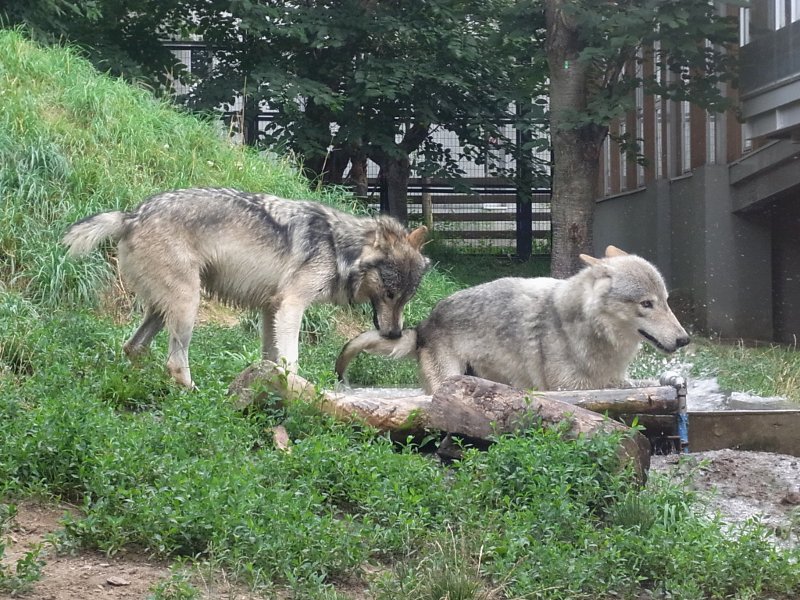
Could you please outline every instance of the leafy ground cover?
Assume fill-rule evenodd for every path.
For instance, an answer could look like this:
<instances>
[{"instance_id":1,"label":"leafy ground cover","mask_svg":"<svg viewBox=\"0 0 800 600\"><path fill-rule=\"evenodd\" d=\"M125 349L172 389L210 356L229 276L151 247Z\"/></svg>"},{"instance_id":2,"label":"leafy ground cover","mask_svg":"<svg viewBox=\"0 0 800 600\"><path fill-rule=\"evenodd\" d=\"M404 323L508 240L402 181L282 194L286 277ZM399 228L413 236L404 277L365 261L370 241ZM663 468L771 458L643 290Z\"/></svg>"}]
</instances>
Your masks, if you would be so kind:
<instances>
[{"instance_id":1,"label":"leafy ground cover","mask_svg":"<svg viewBox=\"0 0 800 600\"><path fill-rule=\"evenodd\" d=\"M420 450L421 440L394 441L370 428L339 424L318 413L313 405L273 406L249 415L235 409L226 394L227 384L260 353L253 316L214 319L198 328L192 348L197 391L178 390L164 374L165 340L157 339L151 354L133 369L119 351L137 313L114 278L112 250L83 263L66 261L57 241L67 224L91 212L129 206L156 190L193 185L227 185L347 205L339 192L311 192L290 163L246 152L223 141L212 124L178 112L146 93L97 74L71 50L37 48L16 31L0 31L0 274L0 540L18 504L32 498L54 499L74 505L56 542L61 549L92 549L111 554L132 550L167 561L200 561L234 576L266 597L412 599L545 598L794 598L800 591L797 549L776 549L757 521L744 522L732 531L693 509L694 494L683 485L658 480L642 491L616 466L614 438L566 441L555 431L500 438L487 452L467 451L462 460L445 466ZM301 364L305 376L327 386L334 358L346 336L368 325L363 308L311 310L303 326ZM433 269L407 313L410 324L421 320L436 300L467 283L456 260L449 270ZM35 553L0 567L0 593L21 593L35 584L41 558ZM413 364L363 361L358 365L363 378L382 385L414 381ZM197 588L179 573L151 589L154 598L199 598ZM293 443L289 453L273 447L272 429L284 425ZM485 272L498 276L497 262Z\"/></svg>"}]
</instances>

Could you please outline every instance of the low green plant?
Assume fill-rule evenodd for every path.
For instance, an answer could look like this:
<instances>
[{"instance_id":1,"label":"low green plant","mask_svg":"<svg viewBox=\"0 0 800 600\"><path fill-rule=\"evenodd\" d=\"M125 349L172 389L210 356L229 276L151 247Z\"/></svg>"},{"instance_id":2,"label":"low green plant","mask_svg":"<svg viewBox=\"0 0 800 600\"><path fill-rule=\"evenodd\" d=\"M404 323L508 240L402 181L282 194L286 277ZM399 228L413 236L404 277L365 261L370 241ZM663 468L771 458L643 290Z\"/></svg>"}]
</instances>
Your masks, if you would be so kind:
<instances>
[{"instance_id":1,"label":"low green plant","mask_svg":"<svg viewBox=\"0 0 800 600\"><path fill-rule=\"evenodd\" d=\"M31 589L32 585L41 578L41 567L45 564L40 558L42 547L39 543L17 560L13 567L0 563L0 592L8 592L13 596L23 594ZM0 503L0 561L4 556L6 547L5 542L6 533L17 512L16 505Z\"/></svg>"},{"instance_id":2,"label":"low green plant","mask_svg":"<svg viewBox=\"0 0 800 600\"><path fill-rule=\"evenodd\" d=\"M169 578L154 585L151 590L148 600L197 600L201 597L201 593L191 582L190 578L184 570L178 569L173 569Z\"/></svg>"},{"instance_id":3,"label":"low green plant","mask_svg":"<svg viewBox=\"0 0 800 600\"><path fill-rule=\"evenodd\" d=\"M378 579L373 586L378 600L394 600L399 598L421 600L490 600L501 597L497 588L493 588L481 575L481 558L480 549L475 553L469 547L471 539L462 533L456 534L451 528L431 541L427 547L398 562L391 572Z\"/></svg>"}]
</instances>

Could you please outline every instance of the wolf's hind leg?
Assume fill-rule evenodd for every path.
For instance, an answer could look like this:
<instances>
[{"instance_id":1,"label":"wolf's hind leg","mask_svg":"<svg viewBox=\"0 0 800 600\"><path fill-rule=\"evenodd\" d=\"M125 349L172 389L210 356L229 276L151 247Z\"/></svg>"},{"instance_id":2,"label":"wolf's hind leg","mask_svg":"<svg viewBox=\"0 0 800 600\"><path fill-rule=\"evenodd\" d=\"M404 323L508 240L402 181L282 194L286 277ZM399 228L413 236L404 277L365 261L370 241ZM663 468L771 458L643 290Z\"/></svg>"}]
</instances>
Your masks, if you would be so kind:
<instances>
[{"instance_id":1,"label":"wolf's hind leg","mask_svg":"<svg viewBox=\"0 0 800 600\"><path fill-rule=\"evenodd\" d=\"M432 394L449 377L457 375L463 375L466 371L466 365L461 362L458 358L447 352L438 352L433 350L428 347L422 347L419 351L419 369L423 387L427 394Z\"/></svg>"},{"instance_id":2,"label":"wolf's hind leg","mask_svg":"<svg viewBox=\"0 0 800 600\"><path fill-rule=\"evenodd\" d=\"M169 354L167 362L167 367L171 376L179 383L189 388L194 387L190 372L188 351L192 336L194 323L199 307L200 295L198 290L194 298L184 300L171 307L166 320L166 325L169 332Z\"/></svg>"},{"instance_id":3,"label":"wolf's hind leg","mask_svg":"<svg viewBox=\"0 0 800 600\"><path fill-rule=\"evenodd\" d=\"M159 311L155 310L151 307L147 307L143 321L134 333L124 345L123 349L126 355L132 360L146 352L152 340L164 327L164 321L163 314Z\"/></svg>"}]
</instances>

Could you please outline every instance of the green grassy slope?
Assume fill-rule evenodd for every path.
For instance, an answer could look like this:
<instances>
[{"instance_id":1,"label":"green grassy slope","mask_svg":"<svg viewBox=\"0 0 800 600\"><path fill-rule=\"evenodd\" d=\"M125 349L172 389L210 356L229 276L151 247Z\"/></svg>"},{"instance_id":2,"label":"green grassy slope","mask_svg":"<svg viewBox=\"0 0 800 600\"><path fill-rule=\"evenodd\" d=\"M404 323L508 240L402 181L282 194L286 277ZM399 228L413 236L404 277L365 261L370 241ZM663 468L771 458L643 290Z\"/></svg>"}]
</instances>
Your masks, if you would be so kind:
<instances>
[{"instance_id":1,"label":"green grassy slope","mask_svg":"<svg viewBox=\"0 0 800 600\"><path fill-rule=\"evenodd\" d=\"M28 42L20 32L5 30L0 31L0 258L0 290L18 293L39 308L92 307L109 287L114 275L112 264L101 251L82 261L68 260L58 240L70 223L91 213L134 207L150 194L169 189L194 186L224 186L272 193L283 197L313 199L352 209L356 208L346 194L334 191L312 191L291 161L266 157L226 141L217 122L190 115L123 81L100 75L72 49L56 48L44 49ZM313 339L329 342L321 347L308 347L304 363L324 361L328 372L344 338L335 331L339 321L371 327L364 308L342 309L323 307L309 311L305 328ZM429 275L407 312L412 324L423 318L436 300L456 288L450 279L435 271ZM409 382L414 380L414 366L396 364L388 368L389 382ZM377 364L368 359L358 366L367 382L376 375Z\"/></svg>"},{"instance_id":2,"label":"green grassy slope","mask_svg":"<svg viewBox=\"0 0 800 600\"><path fill-rule=\"evenodd\" d=\"M122 81L99 75L70 49L41 49L27 42L18 31L0 32L0 198L0 280L40 303L56 305L66 301L91 299L97 282L107 279L110 273L99 255L86 263L66 263L57 242L66 225L93 212L131 207L157 191L191 186L228 186L292 197L313 197L305 182L287 161L262 159L253 152L229 144L218 135L214 124L180 112L143 89L136 89ZM343 202L342 197L334 196L325 200Z\"/></svg>"}]
</instances>

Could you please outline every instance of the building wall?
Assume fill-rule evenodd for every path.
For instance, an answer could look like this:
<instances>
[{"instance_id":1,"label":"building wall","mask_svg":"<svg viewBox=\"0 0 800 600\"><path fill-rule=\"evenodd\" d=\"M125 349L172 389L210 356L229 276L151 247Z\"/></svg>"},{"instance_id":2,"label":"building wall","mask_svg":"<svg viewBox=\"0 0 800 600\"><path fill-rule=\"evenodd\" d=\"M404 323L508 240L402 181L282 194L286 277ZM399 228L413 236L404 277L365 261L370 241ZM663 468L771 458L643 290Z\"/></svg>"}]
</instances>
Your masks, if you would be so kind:
<instances>
[{"instance_id":1,"label":"building wall","mask_svg":"<svg viewBox=\"0 0 800 600\"><path fill-rule=\"evenodd\" d=\"M596 206L595 229L595 252L600 255L607 244L613 244L651 260L662 271L670 291L670 303L683 322L697 330L727 338L773 339L772 241L770 223L759 215L741 215L733 213L727 165L707 165L695 169L691 175L671 180L661 180L637 192L601 199Z\"/></svg>"},{"instance_id":2,"label":"building wall","mask_svg":"<svg viewBox=\"0 0 800 600\"><path fill-rule=\"evenodd\" d=\"M777 142L763 137L751 139L743 135L743 126L733 113L712 117L681 102L644 101L638 110L644 111L643 146L645 155L651 159L643 177L635 180L620 178L626 161L612 143L607 146L601 167L605 196L597 200L594 235L597 254L609 243L651 259L663 273L671 293L670 302L683 321L704 332L731 338L771 340L797 344L800 330L800 145L787 138ZM786 28L776 36L794 32L800 22L800 0L792 0L792 9L772 29ZM798 84L798 78L787 81L774 81L769 90ZM737 91L730 88L726 93L735 98ZM800 129L793 135L800 140Z\"/></svg>"},{"instance_id":3,"label":"building wall","mask_svg":"<svg viewBox=\"0 0 800 600\"><path fill-rule=\"evenodd\" d=\"M774 307L775 337L777 341L791 344L797 347L800 342L800 192L795 192L775 205L772 211L771 218L774 241L773 246L773 263L775 274L773 295Z\"/></svg>"}]
</instances>

